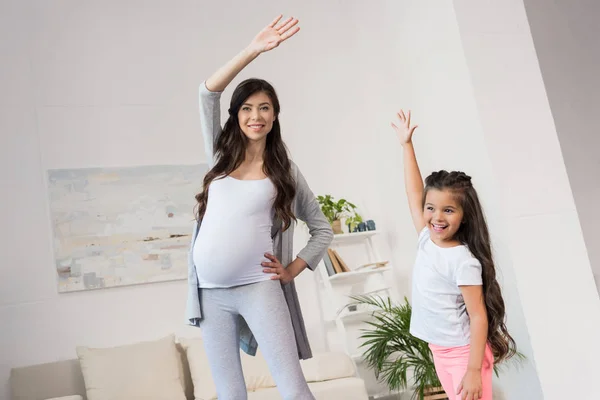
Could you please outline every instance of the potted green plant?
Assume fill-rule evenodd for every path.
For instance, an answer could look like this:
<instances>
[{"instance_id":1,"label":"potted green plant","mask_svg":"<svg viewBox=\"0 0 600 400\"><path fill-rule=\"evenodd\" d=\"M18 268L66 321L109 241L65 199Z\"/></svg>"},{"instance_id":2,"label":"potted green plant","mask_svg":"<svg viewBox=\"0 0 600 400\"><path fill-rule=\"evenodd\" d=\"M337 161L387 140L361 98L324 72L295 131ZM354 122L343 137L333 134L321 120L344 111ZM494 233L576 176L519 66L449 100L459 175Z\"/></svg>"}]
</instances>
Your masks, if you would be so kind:
<instances>
[{"instance_id":1,"label":"potted green plant","mask_svg":"<svg viewBox=\"0 0 600 400\"><path fill-rule=\"evenodd\" d=\"M408 300L404 297L404 303L399 305L393 304L390 299L372 295L351 296L354 305L361 305L373 311L373 320L365 322L371 327L362 330L360 338L364 342L360 346L364 348L363 357L369 367L373 369L377 378L386 383L390 390L403 390L409 388L408 371L412 372L413 399L425 400L432 399L447 399L436 373L432 354L427 343L411 335L409 331L412 309ZM525 356L517 351L514 361L518 363L524 360ZM501 366L494 365L495 375L499 373Z\"/></svg>"},{"instance_id":2,"label":"potted green plant","mask_svg":"<svg viewBox=\"0 0 600 400\"><path fill-rule=\"evenodd\" d=\"M338 234L343 233L341 226L341 219L345 217L347 225L348 223L352 228L362 221L362 217L356 212L356 205L344 199L340 199L336 201L334 199L331 195L327 195L323 196L319 195L317 199L323 213L331 225L334 233Z\"/></svg>"},{"instance_id":3,"label":"potted green plant","mask_svg":"<svg viewBox=\"0 0 600 400\"><path fill-rule=\"evenodd\" d=\"M365 322L371 326L363 330L360 339L364 341L361 346L364 350L363 357L368 367L374 370L377 379L385 382L391 391L404 390L409 387L409 372L412 372L413 399L425 400L430 393L444 393L436 373L432 354L427 343L413 336L409 332L411 315L411 307L406 297L404 304L394 305L389 298L384 299L378 296L352 296L353 304L365 306L373 310L373 320Z\"/></svg>"},{"instance_id":4,"label":"potted green plant","mask_svg":"<svg viewBox=\"0 0 600 400\"><path fill-rule=\"evenodd\" d=\"M348 226L349 232L354 232L355 228L361 223L363 222L362 216L354 212L354 215L346 218L344 223Z\"/></svg>"}]
</instances>

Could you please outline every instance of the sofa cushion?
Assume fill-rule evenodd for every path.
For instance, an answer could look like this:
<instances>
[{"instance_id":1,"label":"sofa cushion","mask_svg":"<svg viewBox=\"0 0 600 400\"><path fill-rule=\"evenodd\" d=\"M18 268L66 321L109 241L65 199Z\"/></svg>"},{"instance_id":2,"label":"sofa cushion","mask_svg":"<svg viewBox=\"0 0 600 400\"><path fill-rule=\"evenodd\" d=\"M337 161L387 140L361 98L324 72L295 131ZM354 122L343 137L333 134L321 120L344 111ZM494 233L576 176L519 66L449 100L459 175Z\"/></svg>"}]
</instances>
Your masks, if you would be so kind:
<instances>
[{"instance_id":1,"label":"sofa cushion","mask_svg":"<svg viewBox=\"0 0 600 400\"><path fill-rule=\"evenodd\" d=\"M214 383L205 351L202 339L198 338L191 339L179 338L179 342L185 351L187 356L194 388L194 395L196 400L217 399L217 394L216 387ZM253 391L261 388L276 387L275 383L269 372L268 366L259 348L257 352L256 356L250 356L240 350L242 367L247 391Z\"/></svg>"},{"instance_id":2,"label":"sofa cushion","mask_svg":"<svg viewBox=\"0 0 600 400\"><path fill-rule=\"evenodd\" d=\"M77 347L76 349L85 383L88 400L134 400L138 399L151 400L185 400L181 363L174 339L174 334L160 340L110 348L99 348Z\"/></svg>"},{"instance_id":3,"label":"sofa cushion","mask_svg":"<svg viewBox=\"0 0 600 400\"><path fill-rule=\"evenodd\" d=\"M369 398L363 379L354 378L343 378L319 382L308 382L309 387L316 400L330 400L334 399L353 400L368 400ZM248 393L248 400L281 400L282 398L277 388L267 388Z\"/></svg>"},{"instance_id":4,"label":"sofa cushion","mask_svg":"<svg viewBox=\"0 0 600 400\"><path fill-rule=\"evenodd\" d=\"M180 337L179 342L186 353L193 382L195 400L201 400L216 399L217 394L210 370L202 339L198 338L189 339ZM356 372L350 357L344 353L316 353L312 359L302 360L300 363L307 382L316 382L355 376ZM256 357L250 356L240 350L242 367L246 386L249 392L258 391L267 388L275 388L276 385L269 371L266 361L262 355L259 346Z\"/></svg>"},{"instance_id":5,"label":"sofa cushion","mask_svg":"<svg viewBox=\"0 0 600 400\"><path fill-rule=\"evenodd\" d=\"M186 354L194 389L194 398L197 400L202 400L216 398L216 389L214 385L213 380L208 361L204 349L202 340L198 338L190 339L180 337L178 340L180 345Z\"/></svg>"},{"instance_id":6,"label":"sofa cushion","mask_svg":"<svg viewBox=\"0 0 600 400\"><path fill-rule=\"evenodd\" d=\"M83 400L83 397L80 395L70 395L72 396L55 397L47 399L44 400Z\"/></svg>"},{"instance_id":7,"label":"sofa cushion","mask_svg":"<svg viewBox=\"0 0 600 400\"><path fill-rule=\"evenodd\" d=\"M301 366L307 382L316 382L327 381L329 380L356 376L356 370L352 359L346 354L342 352L326 352L322 353L315 353L312 358L301 361Z\"/></svg>"}]
</instances>

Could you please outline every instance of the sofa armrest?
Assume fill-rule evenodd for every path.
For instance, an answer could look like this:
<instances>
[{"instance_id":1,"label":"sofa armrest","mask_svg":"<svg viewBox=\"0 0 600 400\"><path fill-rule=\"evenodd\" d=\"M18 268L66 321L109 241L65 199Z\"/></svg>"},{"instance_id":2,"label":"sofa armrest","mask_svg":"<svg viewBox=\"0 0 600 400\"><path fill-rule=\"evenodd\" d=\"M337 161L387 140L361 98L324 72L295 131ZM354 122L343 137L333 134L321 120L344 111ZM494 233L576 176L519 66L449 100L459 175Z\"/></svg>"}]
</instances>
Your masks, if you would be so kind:
<instances>
[{"instance_id":1,"label":"sofa armrest","mask_svg":"<svg viewBox=\"0 0 600 400\"><path fill-rule=\"evenodd\" d=\"M21 367L16 367L11 369L9 381L12 396L12 400L46 399L76 394L83 395L86 393L84 381L81 371L79 360L75 359L67 360Z\"/></svg>"},{"instance_id":2,"label":"sofa armrest","mask_svg":"<svg viewBox=\"0 0 600 400\"><path fill-rule=\"evenodd\" d=\"M313 355L313 358L301 361L301 364L304 375L307 382L317 382L356 376L357 374L355 366L351 358L347 354L340 352L325 352L323 353L317 353Z\"/></svg>"}]
</instances>

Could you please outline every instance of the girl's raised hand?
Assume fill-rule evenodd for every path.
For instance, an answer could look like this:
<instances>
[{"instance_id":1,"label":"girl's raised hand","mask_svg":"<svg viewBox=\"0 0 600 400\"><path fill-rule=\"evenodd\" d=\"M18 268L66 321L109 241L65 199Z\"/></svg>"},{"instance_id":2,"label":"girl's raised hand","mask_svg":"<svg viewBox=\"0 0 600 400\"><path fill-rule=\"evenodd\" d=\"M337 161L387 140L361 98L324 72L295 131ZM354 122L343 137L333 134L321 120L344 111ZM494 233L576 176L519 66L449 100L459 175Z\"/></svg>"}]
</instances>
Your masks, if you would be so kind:
<instances>
[{"instance_id":1,"label":"girl's raised hand","mask_svg":"<svg viewBox=\"0 0 600 400\"><path fill-rule=\"evenodd\" d=\"M396 121L392 122L391 125L397 133L402 145L406 144L411 142L413 133L418 126L418 125L411 126L411 114L410 109L405 116L404 110L400 110L397 114L397 118Z\"/></svg>"},{"instance_id":2,"label":"girl's raised hand","mask_svg":"<svg viewBox=\"0 0 600 400\"><path fill-rule=\"evenodd\" d=\"M260 31L252 41L249 46L250 50L260 53L266 52L275 48L281 43L288 39L297 33L301 29L297 26L298 19L290 17L280 23L279 22L283 15L278 15L270 24Z\"/></svg>"}]
</instances>

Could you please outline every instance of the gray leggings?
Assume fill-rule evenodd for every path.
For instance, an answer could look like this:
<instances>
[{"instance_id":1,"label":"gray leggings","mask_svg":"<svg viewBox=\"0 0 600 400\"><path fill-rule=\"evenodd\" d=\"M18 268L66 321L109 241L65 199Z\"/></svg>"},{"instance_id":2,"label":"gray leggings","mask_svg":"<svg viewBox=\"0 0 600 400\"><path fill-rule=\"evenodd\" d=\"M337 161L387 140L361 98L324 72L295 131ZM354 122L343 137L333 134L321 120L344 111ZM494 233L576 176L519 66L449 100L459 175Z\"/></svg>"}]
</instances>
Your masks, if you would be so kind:
<instances>
[{"instance_id":1,"label":"gray leggings","mask_svg":"<svg viewBox=\"0 0 600 400\"><path fill-rule=\"evenodd\" d=\"M213 288L200 290L203 318L200 324L204 344L219 400L247 400L247 391L241 365L239 343L239 331L238 324L240 316L244 318L256 339L278 389L284 400L314 400L306 382L300 366L294 334L288 309L279 280L269 280L261 282L229 288Z\"/></svg>"}]
</instances>

